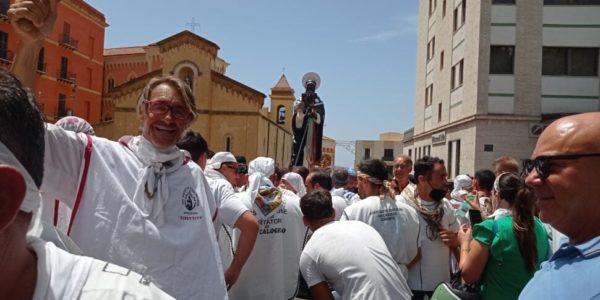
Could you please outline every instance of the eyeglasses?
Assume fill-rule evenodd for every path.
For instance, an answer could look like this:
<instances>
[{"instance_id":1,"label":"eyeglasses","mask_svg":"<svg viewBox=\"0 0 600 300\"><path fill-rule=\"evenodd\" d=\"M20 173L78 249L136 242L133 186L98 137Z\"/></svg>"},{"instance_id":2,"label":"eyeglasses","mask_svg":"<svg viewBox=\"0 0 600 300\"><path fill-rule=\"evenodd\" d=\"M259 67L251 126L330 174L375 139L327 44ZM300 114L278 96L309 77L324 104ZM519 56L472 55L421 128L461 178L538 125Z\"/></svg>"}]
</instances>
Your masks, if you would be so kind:
<instances>
[{"instance_id":1,"label":"eyeglasses","mask_svg":"<svg viewBox=\"0 0 600 300\"><path fill-rule=\"evenodd\" d=\"M147 106L149 112L159 116L166 115L170 111L172 117L176 119L182 120L186 120L191 117L191 113L187 107L178 105L173 106L169 105L164 101L154 100L155 101L145 100L144 102Z\"/></svg>"},{"instance_id":2,"label":"eyeglasses","mask_svg":"<svg viewBox=\"0 0 600 300\"><path fill-rule=\"evenodd\" d=\"M541 178L546 179L550 175L550 171L552 167L552 161L559 160L575 160L584 157L600 157L600 153L586 153L584 154L571 154L557 155L539 156L534 159L523 159L523 175L526 176L532 171L534 167Z\"/></svg>"},{"instance_id":3,"label":"eyeglasses","mask_svg":"<svg viewBox=\"0 0 600 300\"><path fill-rule=\"evenodd\" d=\"M243 164L239 164L237 168L237 173L240 174L247 174L248 170L248 169L247 165Z\"/></svg>"},{"instance_id":4,"label":"eyeglasses","mask_svg":"<svg viewBox=\"0 0 600 300\"><path fill-rule=\"evenodd\" d=\"M222 163L221 166L224 166L231 169L235 169L237 172L238 166L234 164L232 164Z\"/></svg>"}]
</instances>

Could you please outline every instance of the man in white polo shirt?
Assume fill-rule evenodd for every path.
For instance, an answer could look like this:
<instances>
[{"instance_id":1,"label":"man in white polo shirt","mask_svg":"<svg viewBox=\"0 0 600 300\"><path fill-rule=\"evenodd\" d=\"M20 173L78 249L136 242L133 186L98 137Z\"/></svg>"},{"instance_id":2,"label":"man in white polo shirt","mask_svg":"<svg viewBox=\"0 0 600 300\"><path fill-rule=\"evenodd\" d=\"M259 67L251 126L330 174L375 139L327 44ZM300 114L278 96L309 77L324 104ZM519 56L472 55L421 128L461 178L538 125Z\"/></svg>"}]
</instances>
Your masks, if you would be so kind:
<instances>
[{"instance_id":1,"label":"man in white polo shirt","mask_svg":"<svg viewBox=\"0 0 600 300\"><path fill-rule=\"evenodd\" d=\"M302 197L300 206L302 210L304 223L314 232L304 249L300 259L300 268L314 299L333 299L330 286L344 299L410 299L411 293L405 278L389 252L385 243L376 230L363 222L353 221L340 222L334 221L335 215L332 205L330 192L315 190Z\"/></svg>"}]
</instances>

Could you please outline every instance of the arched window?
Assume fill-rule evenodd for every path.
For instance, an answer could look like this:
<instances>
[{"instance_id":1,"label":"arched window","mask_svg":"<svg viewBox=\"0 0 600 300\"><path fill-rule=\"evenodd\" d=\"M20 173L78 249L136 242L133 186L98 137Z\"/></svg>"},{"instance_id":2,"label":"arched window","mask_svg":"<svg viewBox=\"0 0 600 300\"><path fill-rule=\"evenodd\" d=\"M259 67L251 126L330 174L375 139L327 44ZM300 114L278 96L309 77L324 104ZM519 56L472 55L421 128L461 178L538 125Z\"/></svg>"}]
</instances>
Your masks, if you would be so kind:
<instances>
[{"instance_id":1,"label":"arched window","mask_svg":"<svg viewBox=\"0 0 600 300\"><path fill-rule=\"evenodd\" d=\"M179 71L177 75L178 77L188 84L188 85L192 90L193 92L194 88L194 72L190 67L186 66L183 66Z\"/></svg>"},{"instance_id":2,"label":"arched window","mask_svg":"<svg viewBox=\"0 0 600 300\"><path fill-rule=\"evenodd\" d=\"M277 107L277 124L285 124L286 110L285 106L281 105Z\"/></svg>"},{"instance_id":3,"label":"arched window","mask_svg":"<svg viewBox=\"0 0 600 300\"><path fill-rule=\"evenodd\" d=\"M187 83L193 91L195 86L195 79L201 75L199 69L195 63L186 60L179 63L175 66L172 72L174 75Z\"/></svg>"},{"instance_id":4,"label":"arched window","mask_svg":"<svg viewBox=\"0 0 600 300\"><path fill-rule=\"evenodd\" d=\"M228 135L225 135L224 144L225 144L224 147L226 152L232 152L232 136L230 134L226 134Z\"/></svg>"}]
</instances>

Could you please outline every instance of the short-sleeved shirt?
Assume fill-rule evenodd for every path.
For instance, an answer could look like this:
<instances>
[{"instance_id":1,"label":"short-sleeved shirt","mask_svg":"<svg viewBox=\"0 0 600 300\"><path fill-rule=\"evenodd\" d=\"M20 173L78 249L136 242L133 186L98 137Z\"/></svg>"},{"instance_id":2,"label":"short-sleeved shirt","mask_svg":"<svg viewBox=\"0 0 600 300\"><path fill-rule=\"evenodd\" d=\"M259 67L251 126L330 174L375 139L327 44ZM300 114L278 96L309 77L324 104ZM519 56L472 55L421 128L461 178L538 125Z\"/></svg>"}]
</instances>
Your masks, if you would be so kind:
<instances>
[{"instance_id":1,"label":"short-sleeved shirt","mask_svg":"<svg viewBox=\"0 0 600 300\"><path fill-rule=\"evenodd\" d=\"M404 277L388 250L383 240L375 229L362 222L356 221L334 222L327 224L316 230L304 248L300 260L301 271L309 287L325 281L345 299L410 299L411 293Z\"/></svg>"},{"instance_id":2,"label":"short-sleeved shirt","mask_svg":"<svg viewBox=\"0 0 600 300\"><path fill-rule=\"evenodd\" d=\"M519 299L598 299L600 295L600 236L598 236L582 244L576 245L571 245L567 242L562 244L549 261L543 263L540 269L528 283L520 294Z\"/></svg>"},{"instance_id":3,"label":"short-sleeved shirt","mask_svg":"<svg viewBox=\"0 0 600 300\"><path fill-rule=\"evenodd\" d=\"M528 271L525 266L525 262L521 254L518 241L513 231L512 224L513 219L510 215L496 220L490 219L474 226L473 231L473 238L478 241L490 247L490 254L482 276L481 287L481 292L484 299L516 299L523 288L532 277L533 273ZM549 254L549 247L548 236L544 226L538 218L534 218L534 230L536 238L537 259L536 270L541 263L547 259Z\"/></svg>"},{"instance_id":4,"label":"short-sleeved shirt","mask_svg":"<svg viewBox=\"0 0 600 300\"><path fill-rule=\"evenodd\" d=\"M408 283L413 291L433 291L439 283L450 280L451 274L451 262L450 258L452 254L449 247L436 234L432 234L436 229L429 226L421 214L419 215L420 221L420 243L421 259L413 266L409 270ZM460 227L453 210L448 200L443 199L441 204L444 210L444 214L439 225L449 231L457 233ZM435 208L438 203L431 201L420 200L421 205L426 208L431 209ZM406 199L401 196L400 199L406 203L413 200Z\"/></svg>"},{"instance_id":5,"label":"short-sleeved shirt","mask_svg":"<svg viewBox=\"0 0 600 300\"><path fill-rule=\"evenodd\" d=\"M70 254L58 248L54 244L38 239L28 240L28 248L36 253L37 261L37 275L33 298L34 300L53 299L154 299L174 299L159 289L151 282L137 273L125 268L88 257Z\"/></svg>"},{"instance_id":6,"label":"short-sleeved shirt","mask_svg":"<svg viewBox=\"0 0 600 300\"><path fill-rule=\"evenodd\" d=\"M407 265L414 259L417 254L420 241L420 224L419 217L415 209L401 200L396 200L387 196L382 199L378 196L370 196L346 208L342 216L341 220L356 220L368 224L377 230L385 242L393 258L399 265L404 276L407 277L408 273Z\"/></svg>"}]
</instances>

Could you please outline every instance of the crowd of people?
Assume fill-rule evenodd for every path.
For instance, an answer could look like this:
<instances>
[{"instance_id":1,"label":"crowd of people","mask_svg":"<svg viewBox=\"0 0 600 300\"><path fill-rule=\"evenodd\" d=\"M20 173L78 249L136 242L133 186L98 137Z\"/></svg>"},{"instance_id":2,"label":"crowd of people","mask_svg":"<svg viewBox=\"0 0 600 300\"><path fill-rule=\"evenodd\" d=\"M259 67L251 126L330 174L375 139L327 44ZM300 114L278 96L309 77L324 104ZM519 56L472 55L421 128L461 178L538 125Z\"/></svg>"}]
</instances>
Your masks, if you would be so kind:
<instances>
[{"instance_id":1,"label":"crowd of people","mask_svg":"<svg viewBox=\"0 0 600 300\"><path fill-rule=\"evenodd\" d=\"M414 161L403 154L394 159L391 175L383 160L367 159L353 168L318 169L295 166L289 169L276 166L274 159L262 156L249 161L230 152L212 152L200 133L187 130L198 116L193 93L184 81L172 76L156 77L149 82L136 102L141 131L139 136L125 136L114 142L94 135L93 128L84 120L72 116L53 124L45 123L33 97L35 66L42 41L52 29L56 11L56 1L16 1L8 13L22 39L12 72L0 70L0 265L0 299L294 299L432 299L439 284L458 276L484 299L590 299L600 296L597 274L600 269L600 202L594 199L599 190L597 171L600 167L600 113L577 114L558 119L544 130L530 158L521 163L507 156L497 158L491 168L460 175L449 181L443 159L426 155Z\"/></svg>"}]
</instances>

